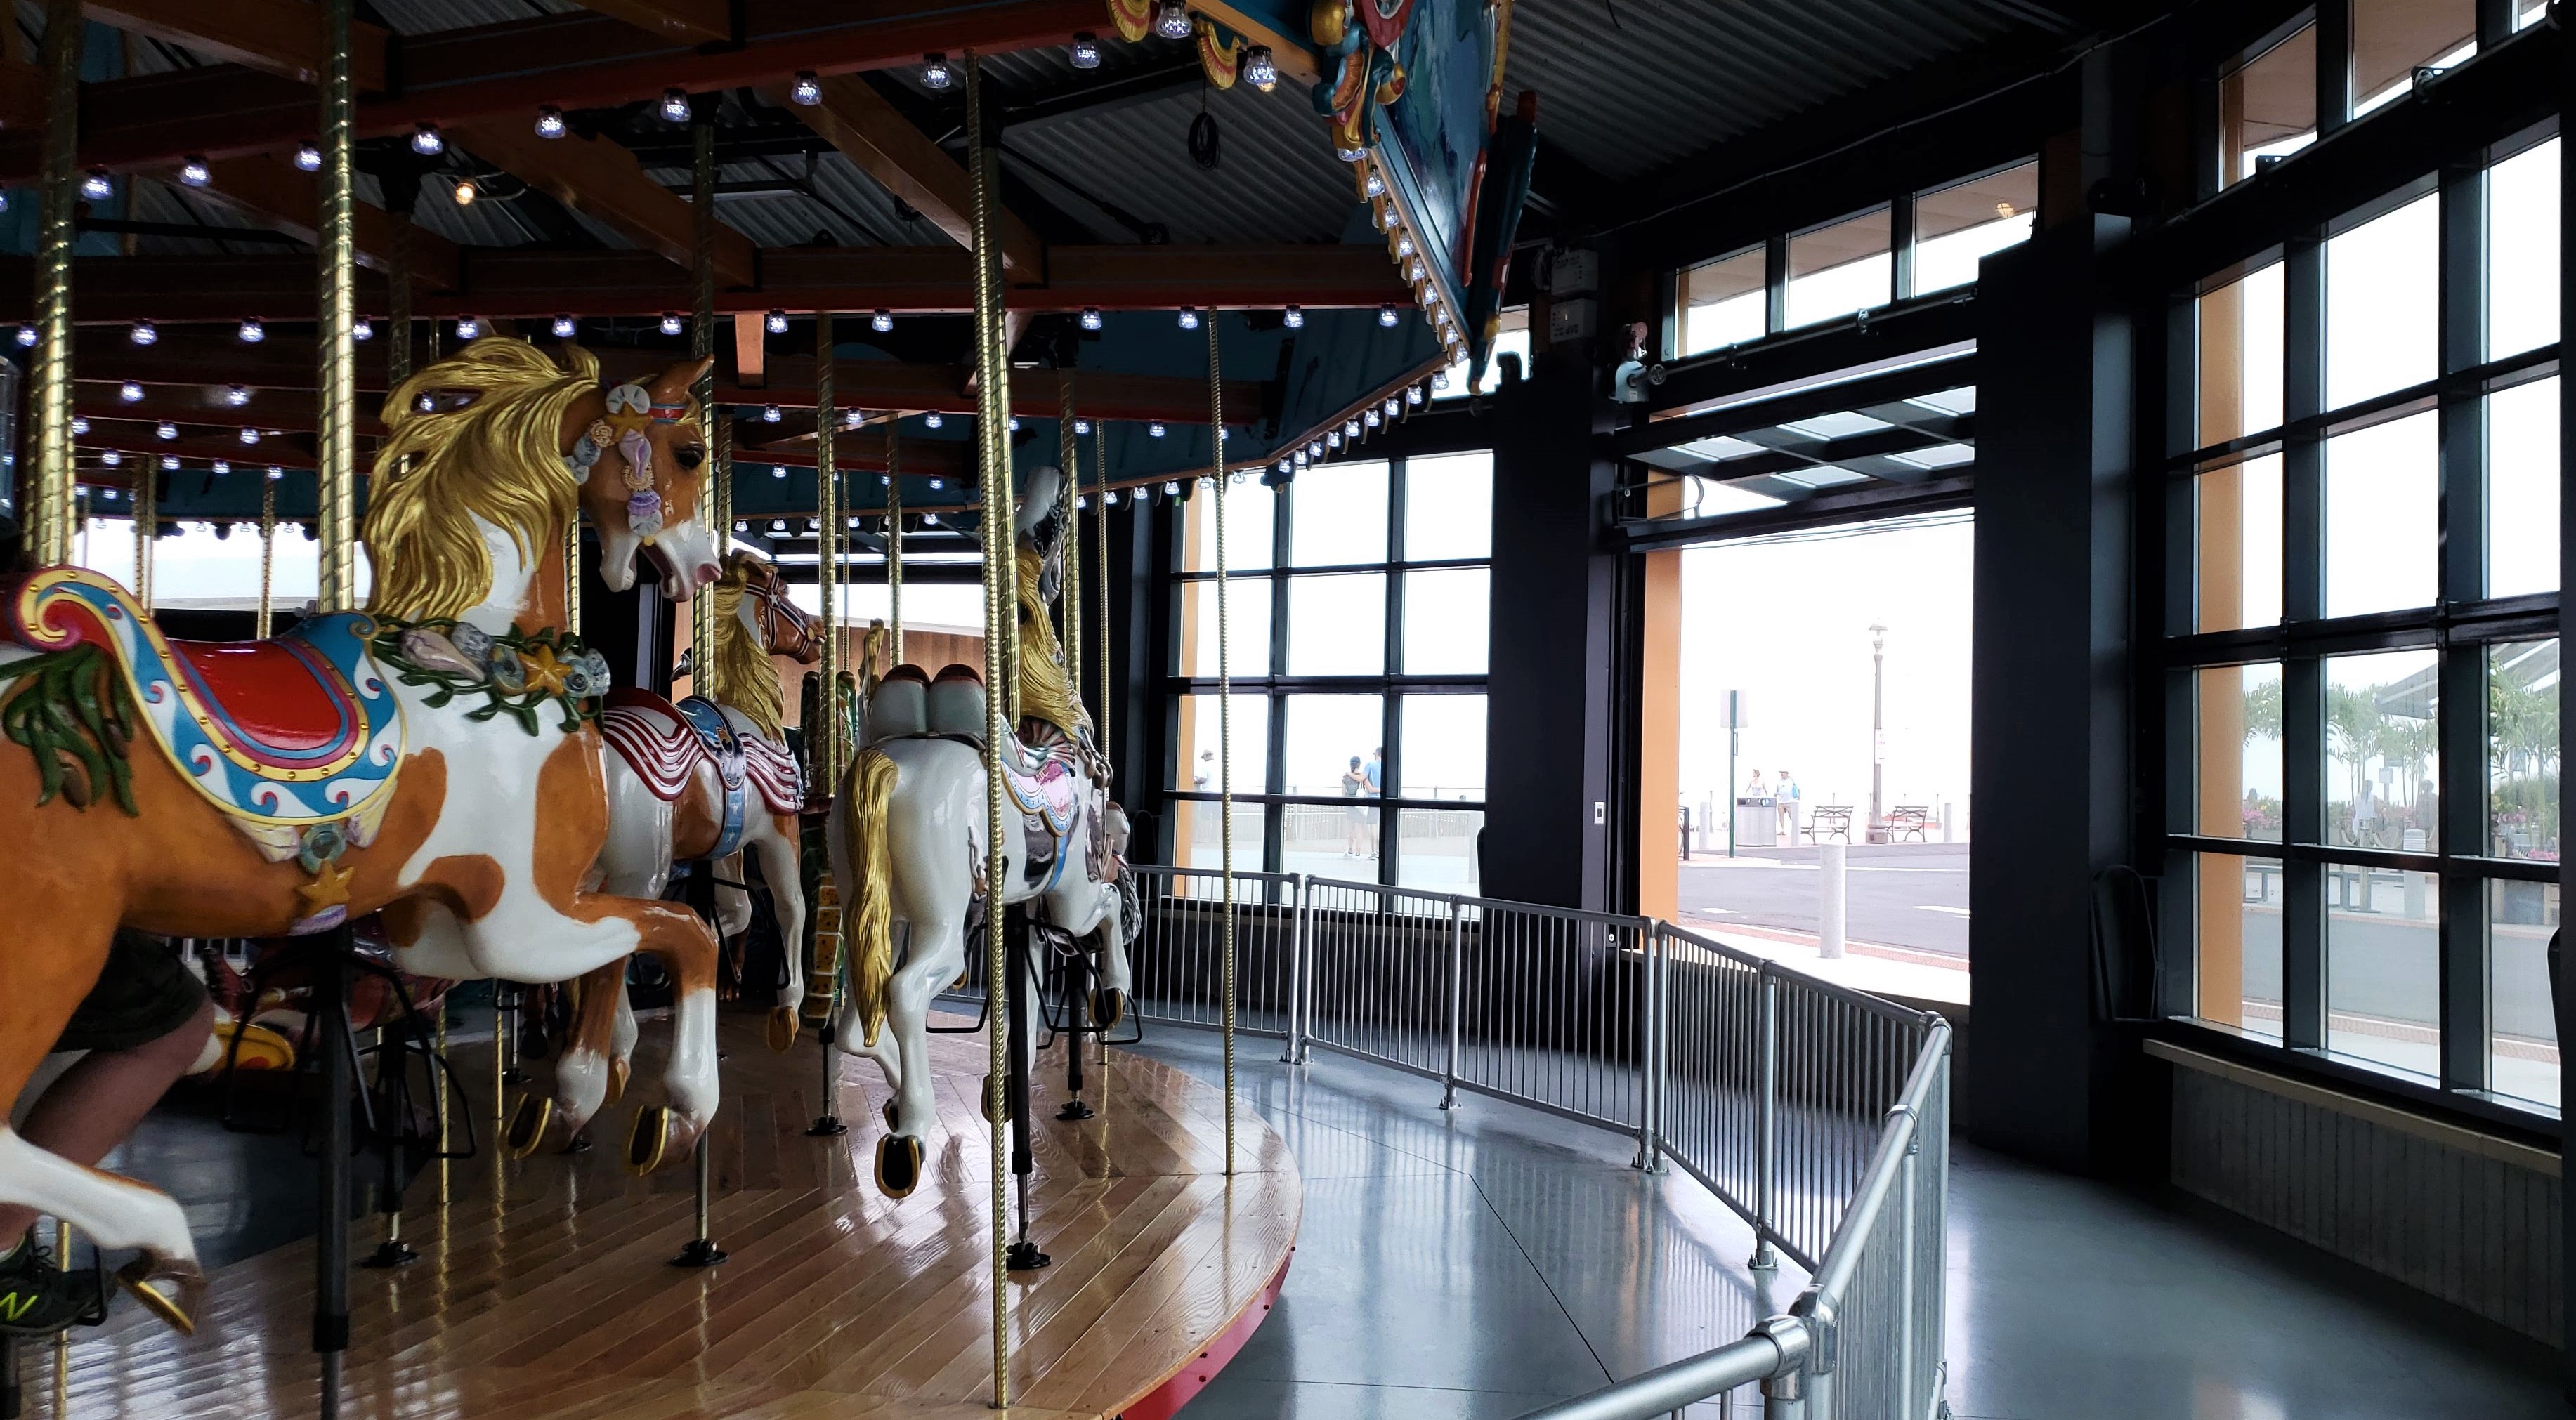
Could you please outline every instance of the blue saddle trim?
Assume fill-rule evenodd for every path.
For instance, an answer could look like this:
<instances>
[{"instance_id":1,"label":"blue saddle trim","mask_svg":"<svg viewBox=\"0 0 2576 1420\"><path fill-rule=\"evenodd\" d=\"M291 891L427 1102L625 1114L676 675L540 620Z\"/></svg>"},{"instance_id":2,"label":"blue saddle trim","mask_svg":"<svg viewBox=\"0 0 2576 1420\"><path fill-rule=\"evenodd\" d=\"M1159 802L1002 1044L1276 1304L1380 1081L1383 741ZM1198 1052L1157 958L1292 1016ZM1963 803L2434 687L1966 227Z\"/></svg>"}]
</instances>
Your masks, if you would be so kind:
<instances>
[{"instance_id":1,"label":"blue saddle trim","mask_svg":"<svg viewBox=\"0 0 2576 1420\"><path fill-rule=\"evenodd\" d=\"M693 696L676 701L675 710L697 735L717 770L722 797L722 821L718 843L708 856L719 860L738 851L747 828L747 768L741 743L719 707L705 698Z\"/></svg>"}]
</instances>

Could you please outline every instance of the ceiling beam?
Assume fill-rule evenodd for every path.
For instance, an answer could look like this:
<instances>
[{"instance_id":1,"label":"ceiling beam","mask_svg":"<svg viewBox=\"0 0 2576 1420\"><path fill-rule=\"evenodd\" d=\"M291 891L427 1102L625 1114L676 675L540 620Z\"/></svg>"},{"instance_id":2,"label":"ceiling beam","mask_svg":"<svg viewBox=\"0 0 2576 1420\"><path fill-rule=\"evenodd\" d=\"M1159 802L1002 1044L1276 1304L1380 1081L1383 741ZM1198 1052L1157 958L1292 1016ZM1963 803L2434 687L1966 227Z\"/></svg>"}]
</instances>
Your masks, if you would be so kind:
<instances>
[{"instance_id":1,"label":"ceiling beam","mask_svg":"<svg viewBox=\"0 0 2576 1420\"><path fill-rule=\"evenodd\" d=\"M319 84L326 64L320 6L306 0L84 0L84 17L117 29L161 39L222 62L243 65L307 85ZM387 30L372 24L353 20L351 27L352 84L360 94L387 88Z\"/></svg>"},{"instance_id":2,"label":"ceiling beam","mask_svg":"<svg viewBox=\"0 0 2576 1420\"><path fill-rule=\"evenodd\" d=\"M550 140L538 137L526 121L494 121L460 126L454 135L464 146L571 208L590 216L687 271L693 268L695 215L690 204L647 175L632 153L612 141L571 134ZM713 260L716 284L725 287L748 287L757 280L757 251L750 239L718 222Z\"/></svg>"},{"instance_id":3,"label":"ceiling beam","mask_svg":"<svg viewBox=\"0 0 2576 1420\"><path fill-rule=\"evenodd\" d=\"M917 64L927 51L998 53L1066 43L1074 32L1101 29L1098 0L1004 0L961 11L923 7L852 18L850 7L801 4L755 4L741 45L678 44L602 14L572 13L404 38L402 91L360 103L356 130L361 137L403 134L421 121L458 125L487 120L525 125L541 103L567 109L615 107L678 87L696 93L786 80L801 70L839 74ZM81 163L119 169L167 164L194 152L219 157L284 148L311 134L314 98L311 87L238 64L84 84ZM41 132L0 133L0 182L30 182L39 171ZM191 12L208 7L199 0L149 0L152 4Z\"/></svg>"},{"instance_id":4,"label":"ceiling beam","mask_svg":"<svg viewBox=\"0 0 2576 1420\"><path fill-rule=\"evenodd\" d=\"M285 232L311 245L318 239L315 223L320 207L320 179L273 155L259 155L210 161L207 189L272 230ZM359 262L381 270L391 270L398 234L404 233L411 274L419 287L451 291L461 283L461 264L457 245L413 223L405 228L381 208L361 203L355 205L355 238Z\"/></svg>"},{"instance_id":5,"label":"ceiling beam","mask_svg":"<svg viewBox=\"0 0 2576 1420\"><path fill-rule=\"evenodd\" d=\"M734 39L728 6L724 0L576 0L585 9L623 21L657 36L687 44L724 43Z\"/></svg>"},{"instance_id":6,"label":"ceiling beam","mask_svg":"<svg viewBox=\"0 0 2576 1420\"><path fill-rule=\"evenodd\" d=\"M835 401L842 409L925 411L962 415L975 413L976 401L966 385L970 366L843 360L835 364ZM1208 388L1204 379L1084 370L1077 373L1077 414L1089 418L1205 425L1208 421ZM715 395L720 403L808 410L815 406L814 363L810 356L772 357L763 386L747 387L719 381ZM1060 373L1051 369L1013 369L1010 380L1012 414L1024 418L1054 419L1059 411ZM1229 408L1251 413L1262 407L1260 382L1228 380L1225 395ZM605 367L617 372L630 362L638 371L667 357L639 352L603 353Z\"/></svg>"},{"instance_id":7,"label":"ceiling beam","mask_svg":"<svg viewBox=\"0 0 2576 1420\"><path fill-rule=\"evenodd\" d=\"M811 105L794 104L783 90L765 89L762 97L794 114L899 200L916 210L964 248L973 245L971 180L968 172L858 75L843 75L822 80L821 102ZM1003 263L1020 282L1043 280L1046 253L1033 229L1004 208L998 212Z\"/></svg>"}]
</instances>

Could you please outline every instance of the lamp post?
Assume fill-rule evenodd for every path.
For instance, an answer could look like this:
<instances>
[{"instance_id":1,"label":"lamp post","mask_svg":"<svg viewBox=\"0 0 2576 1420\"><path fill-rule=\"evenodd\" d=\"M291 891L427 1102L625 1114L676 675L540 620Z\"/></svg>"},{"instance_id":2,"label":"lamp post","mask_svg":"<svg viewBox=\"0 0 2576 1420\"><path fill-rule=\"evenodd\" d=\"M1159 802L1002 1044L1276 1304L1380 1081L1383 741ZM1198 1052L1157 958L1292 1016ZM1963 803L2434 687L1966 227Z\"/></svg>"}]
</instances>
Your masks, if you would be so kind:
<instances>
[{"instance_id":1,"label":"lamp post","mask_svg":"<svg viewBox=\"0 0 2576 1420\"><path fill-rule=\"evenodd\" d=\"M1870 821L1870 837L1883 837L1885 826L1882 799L1882 779L1884 744L1883 713L1883 667L1884 635L1887 629L1883 623L1873 623L1869 628L1873 638L1873 731Z\"/></svg>"}]
</instances>

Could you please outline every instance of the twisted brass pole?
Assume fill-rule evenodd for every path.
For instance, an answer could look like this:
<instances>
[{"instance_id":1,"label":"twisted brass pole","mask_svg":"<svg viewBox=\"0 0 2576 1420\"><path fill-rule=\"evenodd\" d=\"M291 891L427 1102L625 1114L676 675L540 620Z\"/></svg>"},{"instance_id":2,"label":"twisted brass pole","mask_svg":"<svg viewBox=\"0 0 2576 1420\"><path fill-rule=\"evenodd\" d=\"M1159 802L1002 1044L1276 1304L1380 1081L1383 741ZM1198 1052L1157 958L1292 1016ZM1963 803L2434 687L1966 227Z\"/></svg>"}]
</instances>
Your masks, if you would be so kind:
<instances>
[{"instance_id":1,"label":"twisted brass pole","mask_svg":"<svg viewBox=\"0 0 2576 1420\"><path fill-rule=\"evenodd\" d=\"M387 276L388 298L387 363L388 391L400 386L412 373L413 307L408 251L415 220L408 202L390 214L393 225Z\"/></svg>"},{"instance_id":2,"label":"twisted brass pole","mask_svg":"<svg viewBox=\"0 0 2576 1420\"><path fill-rule=\"evenodd\" d=\"M1212 308L1206 318L1210 388L1218 633L1219 709L1220 844L1222 885L1221 1004L1225 1094L1225 1172L1230 1177L1235 1171L1236 888L1234 874L1230 717L1230 681L1225 499L1228 476L1226 467L1218 311Z\"/></svg>"},{"instance_id":3,"label":"twisted brass pole","mask_svg":"<svg viewBox=\"0 0 2576 1420\"><path fill-rule=\"evenodd\" d=\"M351 24L354 0L323 0L325 71L320 90L321 208L316 239L319 273L317 523L320 559L318 604L325 610L354 608L357 603L355 459L355 352L353 336L356 276Z\"/></svg>"},{"instance_id":4,"label":"twisted brass pole","mask_svg":"<svg viewBox=\"0 0 2576 1420\"><path fill-rule=\"evenodd\" d=\"M889 413L886 425L887 457L887 561L890 598L890 667L905 664L904 629L902 610L903 562L903 489L899 455L899 416Z\"/></svg>"},{"instance_id":5,"label":"twisted brass pole","mask_svg":"<svg viewBox=\"0 0 2576 1420\"><path fill-rule=\"evenodd\" d=\"M1060 461L1063 477L1060 495L1065 523L1065 541L1060 552L1061 562L1063 641L1067 676L1077 711L1082 708L1084 682L1082 672L1080 529L1078 501L1080 487L1079 446L1075 431L1074 371L1068 367L1061 372L1059 423Z\"/></svg>"},{"instance_id":6,"label":"twisted brass pole","mask_svg":"<svg viewBox=\"0 0 2576 1420\"><path fill-rule=\"evenodd\" d=\"M693 304L691 355L702 360L714 354L716 320L714 254L717 227L715 193L716 180L715 129L711 105L692 122L692 230ZM696 695L711 696L714 629L713 596L703 594L692 599L691 690ZM714 427L725 422L714 407L712 366L696 383L693 392L711 446ZM712 519L715 511L718 461L710 457L702 463L698 507L700 517ZM721 550L730 532L729 524L712 524Z\"/></svg>"},{"instance_id":7,"label":"twisted brass pole","mask_svg":"<svg viewBox=\"0 0 2576 1420\"><path fill-rule=\"evenodd\" d=\"M35 427L32 485L25 493L26 549L43 566L73 562L74 526L72 258L75 235L80 57L83 25L79 0L48 0L42 55L49 103L42 152L42 190L37 249L35 298L39 331L31 402Z\"/></svg>"},{"instance_id":8,"label":"twisted brass pole","mask_svg":"<svg viewBox=\"0 0 2576 1420\"><path fill-rule=\"evenodd\" d=\"M1110 593L1108 553L1109 535L1109 494L1104 421L1094 421L1094 464L1099 483L1094 548L1097 573L1095 584L1100 604L1094 618L1096 623L1098 674L1100 685L1097 726L1098 739L1103 759L1114 763L1111 740L1113 688L1110 655L1110 613L1114 603Z\"/></svg>"},{"instance_id":9,"label":"twisted brass pole","mask_svg":"<svg viewBox=\"0 0 2576 1420\"><path fill-rule=\"evenodd\" d=\"M148 613L154 608L153 571L155 534L157 529L157 475L147 458L136 475L133 486L135 555L134 593L140 606Z\"/></svg>"},{"instance_id":10,"label":"twisted brass pole","mask_svg":"<svg viewBox=\"0 0 2576 1420\"><path fill-rule=\"evenodd\" d=\"M276 484L263 473L261 478L261 505L258 532L261 540L261 560L258 599L255 622L255 638L262 640L270 639L273 631L273 583L276 524Z\"/></svg>"},{"instance_id":11,"label":"twisted brass pole","mask_svg":"<svg viewBox=\"0 0 2576 1420\"><path fill-rule=\"evenodd\" d=\"M836 787L843 767L842 718L839 677L844 659L840 628L841 538L842 512L835 443L835 386L832 355L834 314L818 310L816 320L818 590L820 595L821 694L818 701L823 718L816 756L821 784Z\"/></svg>"}]
</instances>

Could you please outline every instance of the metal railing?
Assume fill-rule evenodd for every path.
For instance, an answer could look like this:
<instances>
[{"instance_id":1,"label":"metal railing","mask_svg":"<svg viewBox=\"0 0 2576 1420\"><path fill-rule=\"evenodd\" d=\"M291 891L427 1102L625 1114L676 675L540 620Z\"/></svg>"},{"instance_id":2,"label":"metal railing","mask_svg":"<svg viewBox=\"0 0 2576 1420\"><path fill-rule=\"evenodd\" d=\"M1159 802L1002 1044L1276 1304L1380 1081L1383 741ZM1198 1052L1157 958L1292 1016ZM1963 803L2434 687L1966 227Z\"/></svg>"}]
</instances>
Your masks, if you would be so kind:
<instances>
[{"instance_id":1,"label":"metal railing","mask_svg":"<svg viewBox=\"0 0 2576 1420\"><path fill-rule=\"evenodd\" d=\"M1644 1420L1758 1382L1766 1418L1924 1420L1942 1413L1950 1026L1940 1018L1861 993L1656 920L1289 874L1235 873L1238 1032L1280 1038L1291 1062L1321 1047L1441 1081L1443 1109L1466 1091L1504 1099L1634 1137L1639 1168L1681 1167L1747 1222L1758 1240L1751 1266L1772 1269L1783 1253L1814 1279L1788 1311L1763 1320L1741 1341L1540 1411L1527 1420ZM1212 869L1135 865L1142 929L1130 952L1133 1012L1144 1022L1214 1028L1222 1022L1222 873Z\"/></svg>"}]
</instances>

